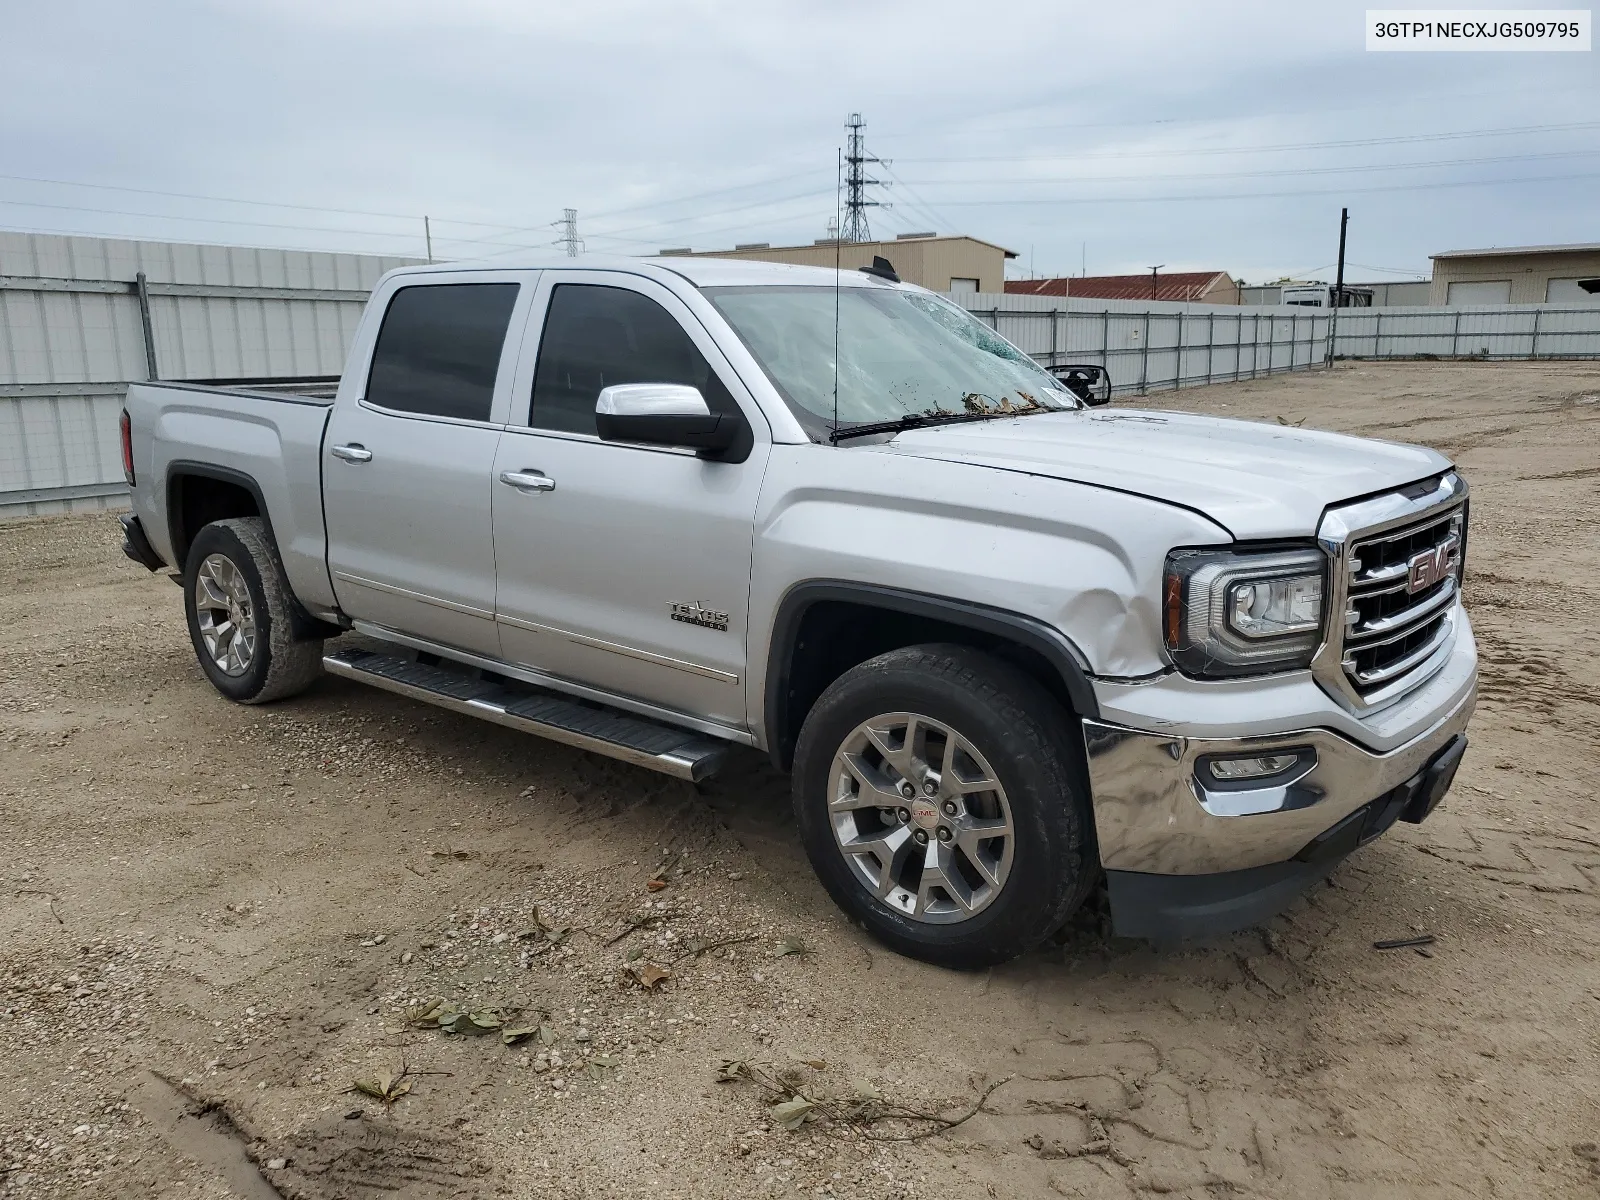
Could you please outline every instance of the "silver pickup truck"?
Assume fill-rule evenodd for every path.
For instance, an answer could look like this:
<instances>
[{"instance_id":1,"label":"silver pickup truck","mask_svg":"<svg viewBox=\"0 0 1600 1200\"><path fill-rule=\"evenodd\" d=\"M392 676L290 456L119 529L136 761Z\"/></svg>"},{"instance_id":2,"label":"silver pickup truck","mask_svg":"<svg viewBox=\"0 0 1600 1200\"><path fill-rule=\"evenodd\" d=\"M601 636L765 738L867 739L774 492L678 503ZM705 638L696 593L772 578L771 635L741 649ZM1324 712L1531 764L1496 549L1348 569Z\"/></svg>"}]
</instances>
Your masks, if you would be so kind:
<instances>
[{"instance_id":1,"label":"silver pickup truck","mask_svg":"<svg viewBox=\"0 0 1600 1200\"><path fill-rule=\"evenodd\" d=\"M287 698L326 672L695 781L714 773L732 745L759 748L791 774L799 837L832 899L887 945L930 962L973 968L1022 953L1056 931L1103 877L1117 932L1156 939L1214 935L1261 921L1397 820L1422 821L1452 783L1475 698L1476 650L1460 594L1468 511L1466 482L1433 450L1265 424L1104 407L1079 376L1065 384L956 305L897 279L889 263L849 272L713 259L560 259L524 265L418 266L389 273L374 291L335 394L318 397L162 383L131 386L124 421L127 553L153 570L176 570L199 666L224 697L247 704Z\"/></svg>"}]
</instances>

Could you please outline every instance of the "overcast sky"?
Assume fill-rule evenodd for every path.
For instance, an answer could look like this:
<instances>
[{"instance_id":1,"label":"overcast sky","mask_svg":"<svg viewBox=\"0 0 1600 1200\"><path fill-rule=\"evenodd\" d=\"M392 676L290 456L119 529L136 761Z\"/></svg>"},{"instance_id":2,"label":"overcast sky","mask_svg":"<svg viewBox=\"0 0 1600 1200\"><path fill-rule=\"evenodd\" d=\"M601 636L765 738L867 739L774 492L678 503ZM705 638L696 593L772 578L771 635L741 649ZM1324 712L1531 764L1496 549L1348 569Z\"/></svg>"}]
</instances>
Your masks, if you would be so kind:
<instances>
[{"instance_id":1,"label":"overcast sky","mask_svg":"<svg viewBox=\"0 0 1600 1200\"><path fill-rule=\"evenodd\" d=\"M820 238L835 210L835 162L849 111L864 114L868 151L890 160L870 218L875 235L921 230L970 233L1019 252L1012 275L1222 268L1248 280L1332 274L1340 204L1351 207L1350 277L1380 279L1427 273L1429 252L1466 247L1600 240L1600 65L1594 53L1366 53L1362 4L1033 3L843 2L424 0L53 0L0 7L7 101L0 108L0 228L421 255L423 213L432 215L437 257L477 257L550 242L562 208L574 207L589 251L631 254Z\"/></svg>"}]
</instances>

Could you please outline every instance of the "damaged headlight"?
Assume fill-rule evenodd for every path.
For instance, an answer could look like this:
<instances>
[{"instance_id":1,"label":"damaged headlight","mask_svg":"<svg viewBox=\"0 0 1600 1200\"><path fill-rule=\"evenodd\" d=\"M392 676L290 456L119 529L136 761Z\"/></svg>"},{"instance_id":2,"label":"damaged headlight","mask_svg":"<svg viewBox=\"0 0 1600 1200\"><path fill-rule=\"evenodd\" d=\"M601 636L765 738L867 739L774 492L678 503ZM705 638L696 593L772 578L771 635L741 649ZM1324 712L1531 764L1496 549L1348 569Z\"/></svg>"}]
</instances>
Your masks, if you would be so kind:
<instances>
[{"instance_id":1,"label":"damaged headlight","mask_svg":"<svg viewBox=\"0 0 1600 1200\"><path fill-rule=\"evenodd\" d=\"M1164 611L1165 642L1174 662L1184 673L1200 676L1228 676L1294 669L1308 666L1323 637L1325 560L1319 551L1308 549L1261 552L1179 550L1168 556L1165 578Z\"/></svg>"}]
</instances>

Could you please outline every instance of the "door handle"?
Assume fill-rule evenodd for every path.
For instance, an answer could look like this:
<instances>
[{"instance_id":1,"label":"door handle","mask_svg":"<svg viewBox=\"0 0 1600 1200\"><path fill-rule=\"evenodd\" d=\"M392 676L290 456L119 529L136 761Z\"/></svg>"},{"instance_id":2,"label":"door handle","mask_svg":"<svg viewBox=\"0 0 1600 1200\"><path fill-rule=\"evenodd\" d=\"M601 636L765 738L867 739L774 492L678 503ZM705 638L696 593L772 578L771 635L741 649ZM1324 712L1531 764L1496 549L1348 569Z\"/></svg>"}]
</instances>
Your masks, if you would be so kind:
<instances>
[{"instance_id":1,"label":"door handle","mask_svg":"<svg viewBox=\"0 0 1600 1200\"><path fill-rule=\"evenodd\" d=\"M541 472L529 468L521 471L503 470L499 476L500 481L525 492L539 491L544 492L553 491L557 485L554 480Z\"/></svg>"},{"instance_id":2,"label":"door handle","mask_svg":"<svg viewBox=\"0 0 1600 1200\"><path fill-rule=\"evenodd\" d=\"M370 461L373 457L373 453L358 443L351 443L344 445L337 445L332 447L330 453L337 458L354 463L364 463Z\"/></svg>"}]
</instances>

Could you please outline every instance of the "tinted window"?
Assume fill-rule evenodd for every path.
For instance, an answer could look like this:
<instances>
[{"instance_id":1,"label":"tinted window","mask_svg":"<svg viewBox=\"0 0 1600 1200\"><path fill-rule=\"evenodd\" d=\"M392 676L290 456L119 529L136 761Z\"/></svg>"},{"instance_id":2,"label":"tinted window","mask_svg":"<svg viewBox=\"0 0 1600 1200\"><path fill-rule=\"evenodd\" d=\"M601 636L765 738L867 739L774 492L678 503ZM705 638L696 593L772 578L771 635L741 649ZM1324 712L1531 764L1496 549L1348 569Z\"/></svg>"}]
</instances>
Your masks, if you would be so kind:
<instances>
[{"instance_id":1,"label":"tinted window","mask_svg":"<svg viewBox=\"0 0 1600 1200\"><path fill-rule=\"evenodd\" d=\"M369 403L400 411L483 421L488 419L500 356L518 285L513 283L412 286L397 291L388 308L374 350L366 397Z\"/></svg>"},{"instance_id":2,"label":"tinted window","mask_svg":"<svg viewBox=\"0 0 1600 1200\"><path fill-rule=\"evenodd\" d=\"M698 387L712 412L736 410L732 398L678 322L657 303L634 291L606 286L565 284L554 288L540 346L529 424L538 428L594 434L596 430L594 408L601 388L628 383L673 383Z\"/></svg>"}]
</instances>

